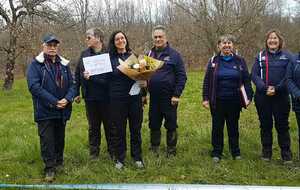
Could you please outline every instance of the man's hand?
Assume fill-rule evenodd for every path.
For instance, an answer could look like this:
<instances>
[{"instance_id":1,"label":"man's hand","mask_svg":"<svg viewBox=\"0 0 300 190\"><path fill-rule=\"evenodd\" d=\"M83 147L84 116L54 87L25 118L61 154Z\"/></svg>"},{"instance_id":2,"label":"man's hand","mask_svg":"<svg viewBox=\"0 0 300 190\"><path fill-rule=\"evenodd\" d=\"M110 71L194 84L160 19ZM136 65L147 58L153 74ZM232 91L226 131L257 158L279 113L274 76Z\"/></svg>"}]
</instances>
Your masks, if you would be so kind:
<instances>
[{"instance_id":1,"label":"man's hand","mask_svg":"<svg viewBox=\"0 0 300 190\"><path fill-rule=\"evenodd\" d=\"M68 103L68 99L67 101L64 97L63 99L59 100L57 103L56 107L59 109L64 109Z\"/></svg>"},{"instance_id":2,"label":"man's hand","mask_svg":"<svg viewBox=\"0 0 300 190\"><path fill-rule=\"evenodd\" d=\"M74 100L78 105L81 101L81 100L80 96L76 96L74 99Z\"/></svg>"},{"instance_id":3,"label":"man's hand","mask_svg":"<svg viewBox=\"0 0 300 190\"><path fill-rule=\"evenodd\" d=\"M209 109L209 101L205 100L207 101L203 101L202 104L204 108Z\"/></svg>"},{"instance_id":4,"label":"man's hand","mask_svg":"<svg viewBox=\"0 0 300 190\"><path fill-rule=\"evenodd\" d=\"M143 96L142 98L142 102L143 108L146 104L147 106L147 96Z\"/></svg>"},{"instance_id":5,"label":"man's hand","mask_svg":"<svg viewBox=\"0 0 300 190\"><path fill-rule=\"evenodd\" d=\"M90 75L88 71L84 71L83 74L85 79L88 80L90 79Z\"/></svg>"},{"instance_id":6,"label":"man's hand","mask_svg":"<svg viewBox=\"0 0 300 190\"><path fill-rule=\"evenodd\" d=\"M251 105L252 102L250 100L249 102L246 106L247 108L250 104Z\"/></svg>"},{"instance_id":7,"label":"man's hand","mask_svg":"<svg viewBox=\"0 0 300 190\"><path fill-rule=\"evenodd\" d=\"M147 86L147 81L145 80L139 80L137 81L140 87L142 88L146 88Z\"/></svg>"},{"instance_id":8,"label":"man's hand","mask_svg":"<svg viewBox=\"0 0 300 190\"><path fill-rule=\"evenodd\" d=\"M274 96L275 94L275 87L273 86L268 86L268 88L266 94L268 96Z\"/></svg>"},{"instance_id":9,"label":"man's hand","mask_svg":"<svg viewBox=\"0 0 300 190\"><path fill-rule=\"evenodd\" d=\"M176 106L174 105L178 105L180 98L178 97L173 96L171 99L171 105Z\"/></svg>"}]
</instances>

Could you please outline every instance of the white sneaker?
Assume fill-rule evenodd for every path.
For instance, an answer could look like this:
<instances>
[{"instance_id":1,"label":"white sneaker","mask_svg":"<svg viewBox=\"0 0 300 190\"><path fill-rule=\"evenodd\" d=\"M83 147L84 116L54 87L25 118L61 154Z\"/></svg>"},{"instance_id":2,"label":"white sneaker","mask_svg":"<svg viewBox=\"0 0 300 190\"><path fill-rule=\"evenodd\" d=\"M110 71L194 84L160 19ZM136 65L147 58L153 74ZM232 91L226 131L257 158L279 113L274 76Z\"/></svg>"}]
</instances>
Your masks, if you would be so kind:
<instances>
[{"instance_id":1,"label":"white sneaker","mask_svg":"<svg viewBox=\"0 0 300 190\"><path fill-rule=\"evenodd\" d=\"M124 165L124 164L118 161L115 163L115 168L119 170L123 169Z\"/></svg>"},{"instance_id":2,"label":"white sneaker","mask_svg":"<svg viewBox=\"0 0 300 190\"><path fill-rule=\"evenodd\" d=\"M243 158L240 156L236 156L235 155L234 160L241 160Z\"/></svg>"},{"instance_id":3,"label":"white sneaker","mask_svg":"<svg viewBox=\"0 0 300 190\"><path fill-rule=\"evenodd\" d=\"M291 160L284 160L283 163L285 165L289 165L293 164L293 161Z\"/></svg>"},{"instance_id":4,"label":"white sneaker","mask_svg":"<svg viewBox=\"0 0 300 190\"><path fill-rule=\"evenodd\" d=\"M216 157L212 157L213 162L217 163L220 162L220 158L215 156Z\"/></svg>"},{"instance_id":5,"label":"white sneaker","mask_svg":"<svg viewBox=\"0 0 300 190\"><path fill-rule=\"evenodd\" d=\"M145 167L143 162L141 161L135 161L135 164L137 168L141 168L141 169Z\"/></svg>"}]
</instances>

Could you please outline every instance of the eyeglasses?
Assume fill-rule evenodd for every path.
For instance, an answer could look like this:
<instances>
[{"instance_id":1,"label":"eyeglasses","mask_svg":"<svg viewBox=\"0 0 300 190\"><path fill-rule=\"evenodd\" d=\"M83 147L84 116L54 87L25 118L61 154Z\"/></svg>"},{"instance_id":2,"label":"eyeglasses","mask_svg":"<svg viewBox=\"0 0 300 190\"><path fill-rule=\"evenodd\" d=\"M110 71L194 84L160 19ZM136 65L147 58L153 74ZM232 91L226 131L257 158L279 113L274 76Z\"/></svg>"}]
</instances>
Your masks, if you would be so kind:
<instances>
[{"instance_id":1,"label":"eyeglasses","mask_svg":"<svg viewBox=\"0 0 300 190\"><path fill-rule=\"evenodd\" d=\"M49 47L54 47L54 48L58 47L58 44L56 43L47 43L46 46Z\"/></svg>"},{"instance_id":2,"label":"eyeglasses","mask_svg":"<svg viewBox=\"0 0 300 190\"><path fill-rule=\"evenodd\" d=\"M89 40L93 38L92 36L88 36L87 35L86 40Z\"/></svg>"}]
</instances>

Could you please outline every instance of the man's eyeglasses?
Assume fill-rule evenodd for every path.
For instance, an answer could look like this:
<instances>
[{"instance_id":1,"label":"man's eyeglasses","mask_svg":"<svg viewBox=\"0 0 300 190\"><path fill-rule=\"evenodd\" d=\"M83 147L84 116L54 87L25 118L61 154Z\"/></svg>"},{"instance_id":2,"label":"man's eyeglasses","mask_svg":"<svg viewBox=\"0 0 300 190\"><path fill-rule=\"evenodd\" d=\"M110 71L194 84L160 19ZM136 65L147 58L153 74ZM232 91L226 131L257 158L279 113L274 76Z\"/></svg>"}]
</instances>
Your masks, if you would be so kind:
<instances>
[{"instance_id":1,"label":"man's eyeglasses","mask_svg":"<svg viewBox=\"0 0 300 190\"><path fill-rule=\"evenodd\" d=\"M88 40L92 39L92 36L88 36L87 35L86 40Z\"/></svg>"},{"instance_id":2,"label":"man's eyeglasses","mask_svg":"<svg viewBox=\"0 0 300 190\"><path fill-rule=\"evenodd\" d=\"M46 46L49 47L54 47L54 48L58 47L58 43L47 43Z\"/></svg>"}]
</instances>

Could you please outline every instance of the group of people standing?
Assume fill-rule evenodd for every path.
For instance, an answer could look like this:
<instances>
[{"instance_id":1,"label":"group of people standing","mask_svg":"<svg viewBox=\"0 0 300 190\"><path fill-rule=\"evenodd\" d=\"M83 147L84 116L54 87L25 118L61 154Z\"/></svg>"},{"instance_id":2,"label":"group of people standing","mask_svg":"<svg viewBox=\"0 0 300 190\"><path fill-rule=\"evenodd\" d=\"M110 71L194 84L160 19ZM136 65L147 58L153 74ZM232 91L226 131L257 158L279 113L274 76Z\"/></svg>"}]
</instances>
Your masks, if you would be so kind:
<instances>
[{"instance_id":1,"label":"group of people standing","mask_svg":"<svg viewBox=\"0 0 300 190\"><path fill-rule=\"evenodd\" d=\"M167 131L166 140L167 148L166 153L167 157L176 155L177 133L177 106L186 82L187 78L183 62L179 53L168 44L166 30L164 26L159 25L153 29L152 35L154 47L147 54L156 59L164 61L163 66L153 74L148 81L135 81L124 74L117 68L120 64L120 60L126 60L133 52L130 47L128 39L125 33L121 31L116 31L111 34L106 48L103 42L105 38L100 28L92 28L86 31L86 40L88 48L81 53L75 72L75 79L73 79L67 60L58 54L58 49L60 42L57 37L51 34L43 37L43 50L30 64L27 75L28 87L33 99L34 113L34 118L38 128L41 147L41 153L45 166L45 180L51 183L54 179L56 170L63 166L63 156L66 121L70 119L72 102L80 102L82 97L85 103L86 114L89 127L88 131L89 149L91 160L99 157L101 137L101 125L103 125L107 144L107 150L117 169L123 169L127 146L126 141L126 127L128 122L130 134L130 152L136 168L144 168L141 145L142 145L141 131L143 119L143 107L147 102L147 90L150 94L149 117L149 122L151 145L150 149L157 155L159 151L161 136L160 129L163 121ZM98 75L92 75L84 69L83 59L87 57L104 54L109 53L112 68L112 72ZM132 94L131 90L136 83L141 89L138 94Z\"/></svg>"},{"instance_id":2,"label":"group of people standing","mask_svg":"<svg viewBox=\"0 0 300 190\"><path fill-rule=\"evenodd\" d=\"M154 47L146 54L164 62L163 66L155 72L148 81L136 81L130 78L119 70L120 60L125 60L134 53L130 47L126 34L122 31L116 31L111 34L107 46L104 45L104 35L100 28L92 28L86 31L86 41L88 48L81 53L75 72L75 79L73 79L67 60L58 54L58 49L60 42L55 35L46 35L43 39L43 50L38 56L34 58L28 69L27 77L29 90L32 94L34 110L34 117L37 124L40 139L41 153L45 166L45 180L50 182L54 180L55 171L63 165L64 140L66 122L70 119L72 102L79 102L84 98L88 127L89 152L91 159L98 159L100 151L101 132L101 125L103 125L107 144L107 151L110 157L114 161L116 169L123 169L127 147L126 138L126 126L129 125L130 139L130 152L136 168L144 168L141 131L143 119L143 107L147 102L147 91L150 95L149 111L150 149L156 156L160 153L159 148L161 140L161 128L163 120L166 130L167 157L176 156L177 135L177 107L187 79L184 63L179 53L171 47L167 40L167 34L164 26L158 25L153 30L152 35ZM211 154L213 161L218 162L222 159L222 155L224 144L224 126L226 121L229 143L229 148L233 158L237 160L242 158L239 143L239 119L242 108L247 108L251 103L253 96L251 80L256 87L254 100L260 123L260 129L262 149L262 159L269 162L272 157L272 147L273 139L272 130L274 121L283 163L292 163L291 143L289 131L290 93L298 124L300 126L300 55L296 57L283 50L284 41L279 31L272 30L267 33L265 40L265 49L259 52L256 58L250 75L244 58L236 54L234 46L235 40L234 36L228 34L221 36L217 42L219 53L211 58L208 63L203 83L203 107L210 109L212 120L212 131L211 140L213 148ZM97 75L92 75L84 69L83 59L89 57L103 54L108 52L113 72ZM131 93L132 88L137 85L141 88L138 93Z\"/></svg>"},{"instance_id":3,"label":"group of people standing","mask_svg":"<svg viewBox=\"0 0 300 190\"><path fill-rule=\"evenodd\" d=\"M291 141L289 130L290 94L299 127L300 121L300 79L299 56L294 56L287 51L283 50L284 42L283 38L278 30L271 30L266 34L265 43L265 49L259 52L256 58L250 75L243 58L235 53L234 44L236 39L231 35L224 35L219 38L218 45L219 53L210 59L207 68L203 84L203 107L210 108L212 119L212 145L213 149L211 154L213 161L218 162L221 160L224 143L223 130L226 121L229 143L229 149L232 155L233 159L242 159L239 144L239 125L240 111L250 105L253 97L253 91L251 85L251 79L256 87L256 91L254 95L254 100L260 124L260 131L262 150L261 155L261 159L267 161L271 161L272 155L273 133L272 135L273 123L277 132L278 142L281 152L281 157L284 164L288 164L292 163ZM246 97L249 101L243 101Z\"/></svg>"}]
</instances>

